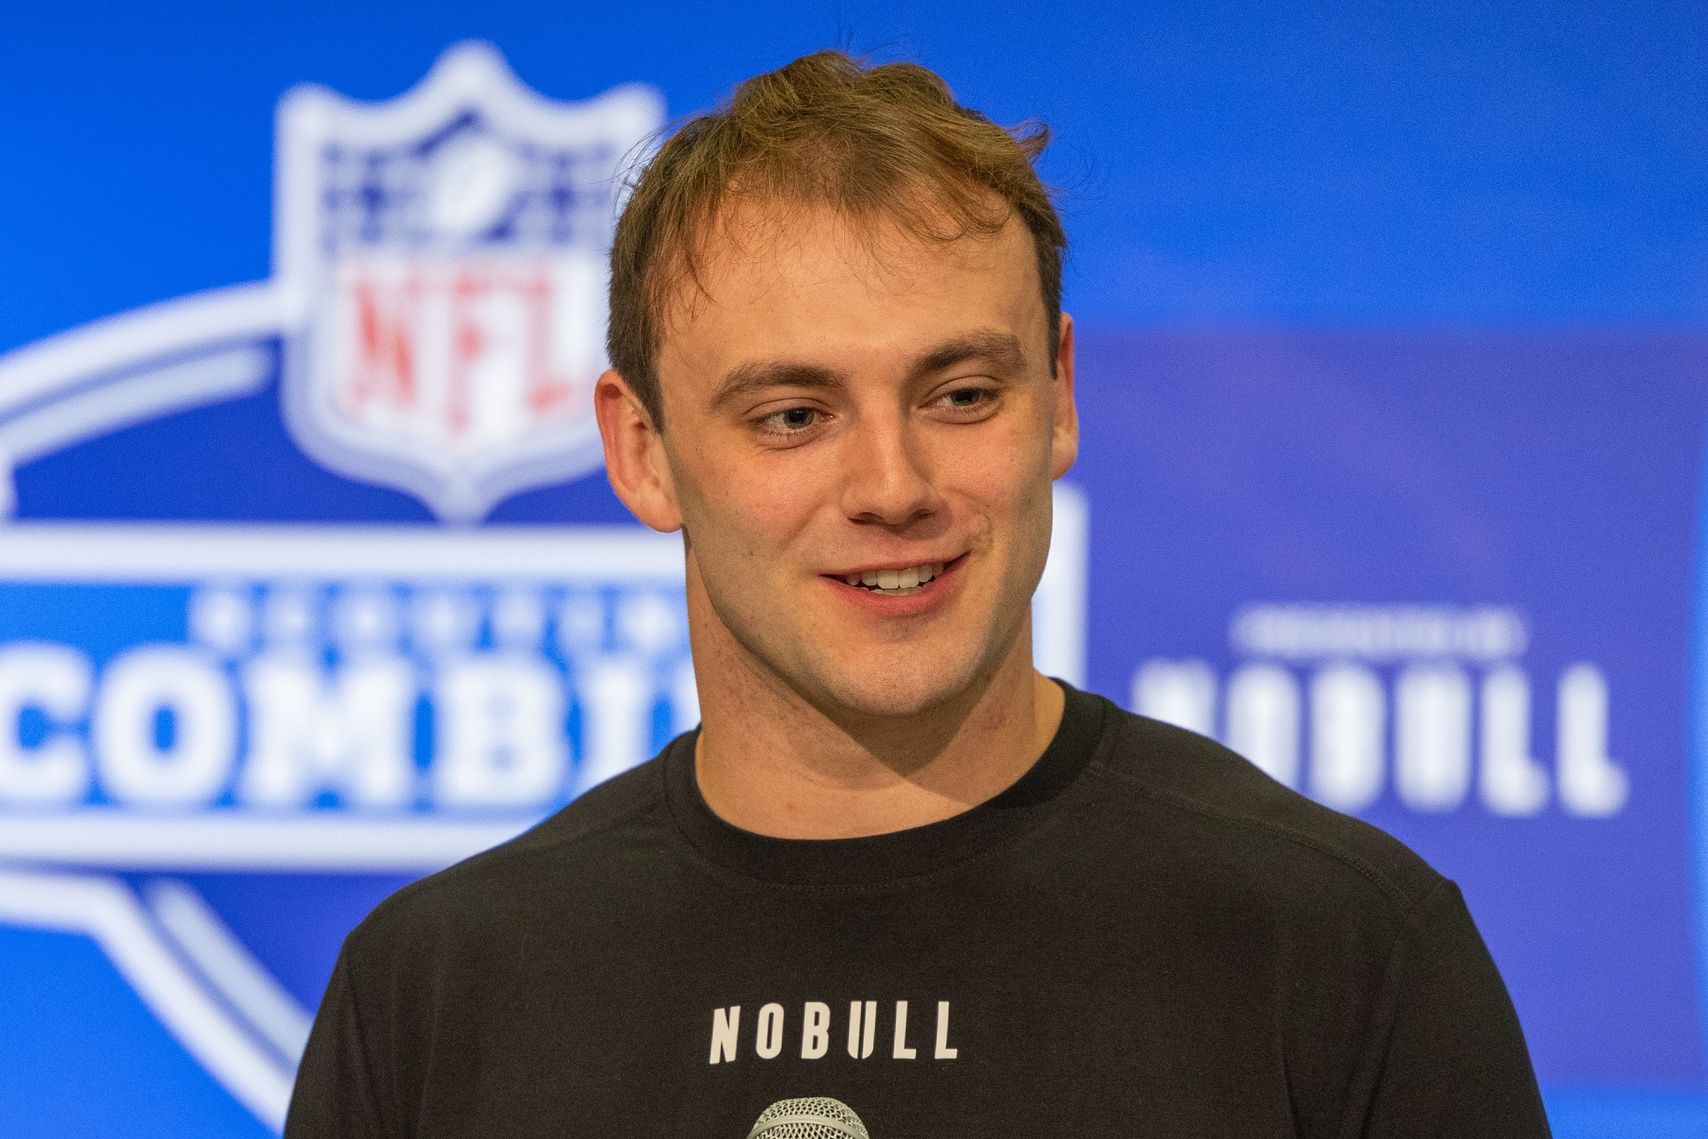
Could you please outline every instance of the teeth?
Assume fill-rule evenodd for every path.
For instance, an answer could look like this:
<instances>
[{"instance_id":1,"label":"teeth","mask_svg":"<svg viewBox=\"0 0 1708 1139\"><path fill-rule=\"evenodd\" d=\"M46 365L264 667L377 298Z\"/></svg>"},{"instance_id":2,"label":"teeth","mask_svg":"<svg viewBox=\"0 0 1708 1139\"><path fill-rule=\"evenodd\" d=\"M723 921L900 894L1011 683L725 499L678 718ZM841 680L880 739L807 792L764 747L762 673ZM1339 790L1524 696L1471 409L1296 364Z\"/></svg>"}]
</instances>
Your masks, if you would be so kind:
<instances>
[{"instance_id":1,"label":"teeth","mask_svg":"<svg viewBox=\"0 0 1708 1139\"><path fill-rule=\"evenodd\" d=\"M842 579L851 586L864 586L890 592L903 591L913 591L940 576L946 563L928 563L899 570L877 570L848 574Z\"/></svg>"}]
</instances>

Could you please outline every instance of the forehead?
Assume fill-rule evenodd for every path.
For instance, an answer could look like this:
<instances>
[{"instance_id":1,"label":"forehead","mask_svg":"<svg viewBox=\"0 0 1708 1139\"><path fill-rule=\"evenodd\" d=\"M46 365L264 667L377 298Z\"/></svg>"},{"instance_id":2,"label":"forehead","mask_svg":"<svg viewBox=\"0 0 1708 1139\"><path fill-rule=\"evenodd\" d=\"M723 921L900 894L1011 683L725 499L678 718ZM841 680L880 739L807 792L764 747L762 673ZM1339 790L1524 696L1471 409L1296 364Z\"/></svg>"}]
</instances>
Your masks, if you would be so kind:
<instances>
[{"instance_id":1,"label":"forehead","mask_svg":"<svg viewBox=\"0 0 1708 1139\"><path fill-rule=\"evenodd\" d=\"M742 202L706 225L693 250L693 274L681 273L661 306L659 372L667 389L689 378L756 357L826 353L882 355L888 348L903 350L922 339L978 328L1011 331L1031 353L1043 353L1044 313L1034 245L1028 230L1012 215L996 233L955 232L944 218L941 235L920 236L894 218L855 218L823 206Z\"/></svg>"}]
</instances>

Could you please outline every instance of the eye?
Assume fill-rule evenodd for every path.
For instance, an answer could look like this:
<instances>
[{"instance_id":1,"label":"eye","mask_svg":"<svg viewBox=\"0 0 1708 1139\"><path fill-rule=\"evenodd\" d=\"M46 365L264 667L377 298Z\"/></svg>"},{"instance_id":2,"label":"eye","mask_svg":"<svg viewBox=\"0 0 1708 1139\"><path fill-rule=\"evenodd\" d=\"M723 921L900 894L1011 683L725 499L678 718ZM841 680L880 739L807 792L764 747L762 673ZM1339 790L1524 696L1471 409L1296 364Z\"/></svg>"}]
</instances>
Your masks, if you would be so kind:
<instances>
[{"instance_id":1,"label":"eye","mask_svg":"<svg viewBox=\"0 0 1708 1139\"><path fill-rule=\"evenodd\" d=\"M938 396L933 402L939 408L949 412L959 420L976 419L989 412L994 410L999 397L996 390L983 386L964 386L951 389Z\"/></svg>"},{"instance_id":2,"label":"eye","mask_svg":"<svg viewBox=\"0 0 1708 1139\"><path fill-rule=\"evenodd\" d=\"M770 413L756 420L760 430L773 435L788 435L801 433L817 425L823 414L818 409L804 406L797 406L782 409Z\"/></svg>"}]
</instances>

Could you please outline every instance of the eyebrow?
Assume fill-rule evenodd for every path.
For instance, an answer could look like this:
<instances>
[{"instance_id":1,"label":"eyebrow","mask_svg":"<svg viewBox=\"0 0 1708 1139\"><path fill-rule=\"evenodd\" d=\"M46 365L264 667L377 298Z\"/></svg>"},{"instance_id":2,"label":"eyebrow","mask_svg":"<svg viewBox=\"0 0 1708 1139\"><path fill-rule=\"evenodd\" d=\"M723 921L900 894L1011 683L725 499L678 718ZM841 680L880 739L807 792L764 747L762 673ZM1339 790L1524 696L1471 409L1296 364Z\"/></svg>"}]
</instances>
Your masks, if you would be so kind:
<instances>
[{"instance_id":1,"label":"eyebrow","mask_svg":"<svg viewBox=\"0 0 1708 1139\"><path fill-rule=\"evenodd\" d=\"M980 360L990 363L1000 370L1018 371L1024 361L1024 354L1020 340L1012 333L993 330L977 330L951 339L929 350L918 358L910 370L910 379L916 379L969 361Z\"/></svg>"},{"instance_id":2,"label":"eyebrow","mask_svg":"<svg viewBox=\"0 0 1708 1139\"><path fill-rule=\"evenodd\" d=\"M787 387L814 390L839 390L846 385L847 377L844 372L818 365L785 361L761 361L744 363L733 368L719 381L711 400L712 410L718 410L747 396L770 389Z\"/></svg>"},{"instance_id":3,"label":"eyebrow","mask_svg":"<svg viewBox=\"0 0 1708 1139\"><path fill-rule=\"evenodd\" d=\"M847 386L847 372L817 364L784 360L749 362L738 365L724 375L714 390L710 405L716 411L749 395L776 388L794 388L834 392ZM992 330L978 330L950 338L917 356L907 371L909 382L974 359L987 361L1000 370L1017 371L1025 359L1020 340L1011 333Z\"/></svg>"}]
</instances>

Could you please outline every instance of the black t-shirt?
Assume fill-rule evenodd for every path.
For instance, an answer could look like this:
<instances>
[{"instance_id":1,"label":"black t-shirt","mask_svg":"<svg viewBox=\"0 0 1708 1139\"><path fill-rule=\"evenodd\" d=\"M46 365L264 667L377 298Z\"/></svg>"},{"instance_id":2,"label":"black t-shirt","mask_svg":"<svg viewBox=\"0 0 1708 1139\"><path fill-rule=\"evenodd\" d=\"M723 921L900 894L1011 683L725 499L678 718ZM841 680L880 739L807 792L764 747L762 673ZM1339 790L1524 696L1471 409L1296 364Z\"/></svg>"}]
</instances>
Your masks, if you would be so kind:
<instances>
[{"instance_id":1,"label":"black t-shirt","mask_svg":"<svg viewBox=\"0 0 1708 1139\"><path fill-rule=\"evenodd\" d=\"M286 1136L657 1136L742 1139L769 1104L796 1097L832 1096L857 1112L874 1139L957 1137L1547 1136L1542 1105L1512 1005L1456 888L1391 837L1305 800L1214 743L1069 688L1061 729L1032 770L992 801L936 824L876 837L818 841L770 839L731 827L711 812L696 789L691 733L513 841L406 888L383 903L348 937L312 1033L291 1107Z\"/></svg>"}]
</instances>

